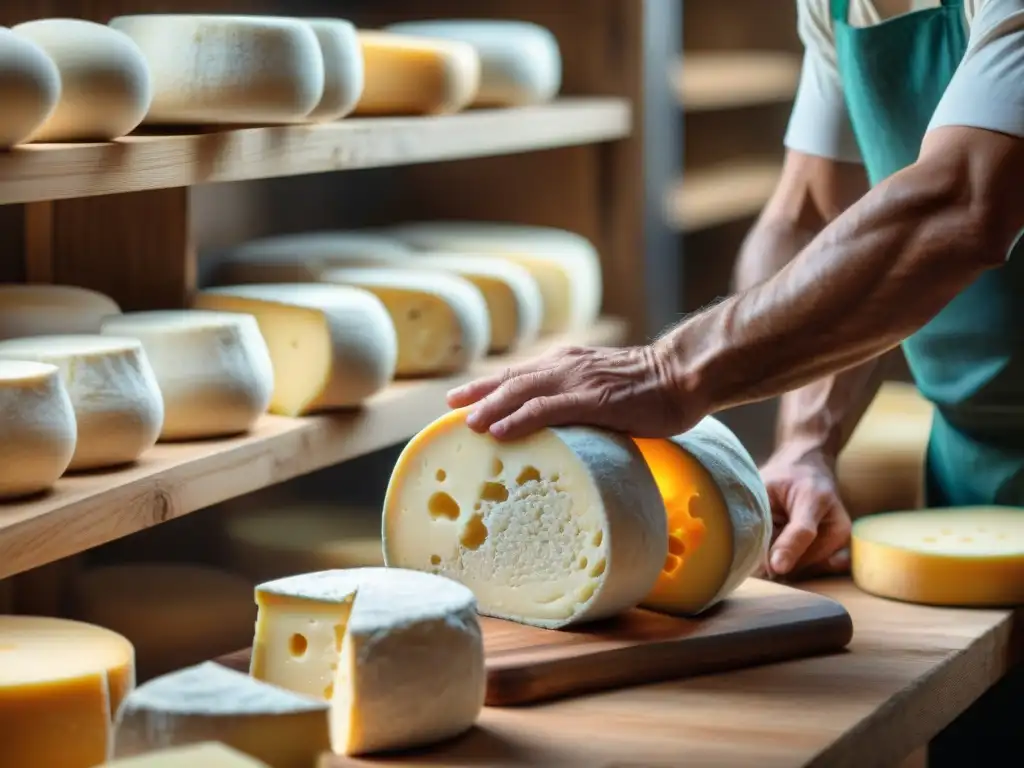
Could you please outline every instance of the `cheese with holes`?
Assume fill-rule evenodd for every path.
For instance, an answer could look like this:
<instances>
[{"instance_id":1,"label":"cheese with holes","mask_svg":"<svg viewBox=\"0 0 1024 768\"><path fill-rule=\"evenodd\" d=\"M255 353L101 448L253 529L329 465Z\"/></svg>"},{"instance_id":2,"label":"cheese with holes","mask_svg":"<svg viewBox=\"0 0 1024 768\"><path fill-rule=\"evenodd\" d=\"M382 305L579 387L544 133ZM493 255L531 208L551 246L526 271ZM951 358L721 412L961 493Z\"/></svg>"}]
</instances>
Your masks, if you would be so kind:
<instances>
[{"instance_id":1,"label":"cheese with holes","mask_svg":"<svg viewBox=\"0 0 1024 768\"><path fill-rule=\"evenodd\" d=\"M425 250L479 253L501 256L525 267L537 281L544 301L543 333L560 333L588 328L598 318L602 297L602 276L599 256L593 245L580 235L559 229L500 223L453 221L437 221L402 224L385 230L414 247Z\"/></svg>"},{"instance_id":2,"label":"cheese with holes","mask_svg":"<svg viewBox=\"0 0 1024 768\"><path fill-rule=\"evenodd\" d=\"M490 342L490 326L487 306L481 292L468 281L456 275L427 270L383 268L346 268L326 270L321 277L324 282L348 285L369 291L378 297L388 311L397 333L398 349L396 375L409 377L445 374L464 370L485 355Z\"/></svg>"},{"instance_id":3,"label":"cheese with holes","mask_svg":"<svg viewBox=\"0 0 1024 768\"><path fill-rule=\"evenodd\" d=\"M50 766L65 768L93 768L108 759L112 745L112 716L135 685L133 649L126 639L108 629L63 619L27 616L0 616L0 731L3 735L0 762L1 768L24 768Z\"/></svg>"},{"instance_id":4,"label":"cheese with holes","mask_svg":"<svg viewBox=\"0 0 1024 768\"><path fill-rule=\"evenodd\" d=\"M99 333L103 317L121 312L119 306L111 299L95 291L72 286L52 285L0 284L0 340L45 335Z\"/></svg>"},{"instance_id":5,"label":"cheese with holes","mask_svg":"<svg viewBox=\"0 0 1024 768\"><path fill-rule=\"evenodd\" d=\"M489 435L476 433L465 424L467 408L445 414L414 437L401 453L388 485L382 525L386 565L432 572L458 580L474 591L483 614L547 628L606 618L636 606L654 587L666 558L668 539L665 509L652 476L635 444L628 437L585 427L548 428L516 441L498 441Z\"/></svg>"},{"instance_id":6,"label":"cheese with holes","mask_svg":"<svg viewBox=\"0 0 1024 768\"><path fill-rule=\"evenodd\" d=\"M255 316L269 349L274 371L274 388L270 405L270 412L291 416L326 410L355 407L385 388L394 375L398 356L398 342L393 322L383 303L371 293L354 288L336 285L297 284L273 284L218 287L201 292L193 303L200 309L246 313Z\"/></svg>"},{"instance_id":7,"label":"cheese with holes","mask_svg":"<svg viewBox=\"0 0 1024 768\"><path fill-rule=\"evenodd\" d=\"M0 455L0 499L10 499L34 494L48 489L64 474L74 454L77 438L77 430L73 406L58 369L55 365L35 362L0 360Z\"/></svg>"},{"instance_id":8,"label":"cheese with holes","mask_svg":"<svg viewBox=\"0 0 1024 768\"><path fill-rule=\"evenodd\" d=\"M131 563L97 567L78 575L72 586L72 614L78 619L108 627L127 637L135 646L139 678L144 679L243 648L251 642L255 613L251 583L241 577L204 566L181 563Z\"/></svg>"},{"instance_id":9,"label":"cheese with holes","mask_svg":"<svg viewBox=\"0 0 1024 768\"><path fill-rule=\"evenodd\" d=\"M236 750L213 741L203 743L166 749L148 753L138 756L117 759L105 764L109 768L272 768L268 764L250 757Z\"/></svg>"},{"instance_id":10,"label":"cheese with holes","mask_svg":"<svg viewBox=\"0 0 1024 768\"><path fill-rule=\"evenodd\" d=\"M55 63L39 45L27 39L15 35L11 30L0 27L0 101L4 106L0 118L0 149L6 149L26 141L46 121L56 108L60 97L60 75Z\"/></svg>"},{"instance_id":11,"label":"cheese with holes","mask_svg":"<svg viewBox=\"0 0 1024 768\"><path fill-rule=\"evenodd\" d=\"M314 18L306 20L311 26L318 39L324 63L325 76L322 95L317 105L307 117L310 121L323 122L338 120L353 111L363 91L365 79L362 51L355 27L349 22L341 19Z\"/></svg>"},{"instance_id":12,"label":"cheese with holes","mask_svg":"<svg viewBox=\"0 0 1024 768\"><path fill-rule=\"evenodd\" d=\"M126 698L117 715L114 753L119 757L133 756L155 750L215 740L276 768L307 768L314 764L319 755L330 748L328 708L325 702L273 686L213 662L206 663L179 670L141 685Z\"/></svg>"},{"instance_id":13,"label":"cheese with holes","mask_svg":"<svg viewBox=\"0 0 1024 768\"><path fill-rule=\"evenodd\" d=\"M77 441L69 470L83 470L117 466L133 462L154 445L159 435L163 420L163 401L157 381L141 343L136 339L95 335L33 336L0 342L0 359L29 360L54 364L59 368L74 409L77 428Z\"/></svg>"},{"instance_id":14,"label":"cheese with holes","mask_svg":"<svg viewBox=\"0 0 1024 768\"><path fill-rule=\"evenodd\" d=\"M237 313L190 310L165 310L121 314L104 319L102 334L140 339L154 371L163 397L165 415L160 436L162 440L189 440L224 436L247 432L268 408L273 390L274 376L269 351L254 317Z\"/></svg>"},{"instance_id":15,"label":"cheese with holes","mask_svg":"<svg viewBox=\"0 0 1024 768\"><path fill-rule=\"evenodd\" d=\"M303 119L319 106L325 90L325 62L319 41L311 25L298 19L237 15L146 14L115 17L108 25L128 35L139 46L152 74L153 100L144 122L148 124L203 124L288 123Z\"/></svg>"},{"instance_id":16,"label":"cheese with holes","mask_svg":"<svg viewBox=\"0 0 1024 768\"><path fill-rule=\"evenodd\" d=\"M962 507L887 513L868 516L854 522L851 540L851 560L853 581L860 589L877 596L915 603L950 606L977 607L1015 606L1024 603L1024 510L1010 507Z\"/></svg>"},{"instance_id":17,"label":"cheese with holes","mask_svg":"<svg viewBox=\"0 0 1024 768\"><path fill-rule=\"evenodd\" d=\"M477 94L480 83L480 57L472 46L464 42L415 37L379 31L360 30L359 37L364 59L365 75L364 89L354 113L361 116L402 115L437 115L457 112L471 105Z\"/></svg>"},{"instance_id":18,"label":"cheese with holes","mask_svg":"<svg viewBox=\"0 0 1024 768\"><path fill-rule=\"evenodd\" d=\"M128 134L142 122L153 99L149 68L141 50L129 37L105 25L80 19L54 18L30 21L13 27L14 33L39 45L55 63L59 71L61 87L58 105L48 118L30 137L33 142L108 141Z\"/></svg>"},{"instance_id":19,"label":"cheese with holes","mask_svg":"<svg viewBox=\"0 0 1024 768\"><path fill-rule=\"evenodd\" d=\"M472 592L455 582L428 574L392 568L365 568L304 574L262 584L255 590L259 611L250 672L254 677L298 693L330 700L332 745L336 753L357 754L416 747L450 738L471 728L481 710L485 691L483 643Z\"/></svg>"},{"instance_id":20,"label":"cheese with holes","mask_svg":"<svg viewBox=\"0 0 1024 768\"><path fill-rule=\"evenodd\" d=\"M431 38L460 41L473 45L481 59L481 78L479 91L473 105L477 107L508 107L532 105L549 101L557 95L561 84L562 62L557 39L549 30L533 23L507 20L433 20L400 22L387 27L388 31Z\"/></svg>"}]
</instances>

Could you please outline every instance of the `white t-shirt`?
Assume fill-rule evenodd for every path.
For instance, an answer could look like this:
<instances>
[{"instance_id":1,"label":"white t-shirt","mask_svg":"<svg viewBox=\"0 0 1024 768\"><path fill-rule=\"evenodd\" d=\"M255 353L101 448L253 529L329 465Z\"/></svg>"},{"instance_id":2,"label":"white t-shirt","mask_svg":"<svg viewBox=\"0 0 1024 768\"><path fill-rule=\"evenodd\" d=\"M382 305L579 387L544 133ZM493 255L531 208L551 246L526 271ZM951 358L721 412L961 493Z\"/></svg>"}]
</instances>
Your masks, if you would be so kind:
<instances>
[{"instance_id":1,"label":"white t-shirt","mask_svg":"<svg viewBox=\"0 0 1024 768\"><path fill-rule=\"evenodd\" d=\"M1024 0L963 0L964 14L970 31L968 49L932 117L928 129L952 125L981 128L1024 138ZM845 103L838 67L829 0L797 0L799 35L805 47L801 78L785 139L788 148L808 154L851 162L862 162ZM850 0L849 24L864 28L912 10L940 5L939 0Z\"/></svg>"}]
</instances>

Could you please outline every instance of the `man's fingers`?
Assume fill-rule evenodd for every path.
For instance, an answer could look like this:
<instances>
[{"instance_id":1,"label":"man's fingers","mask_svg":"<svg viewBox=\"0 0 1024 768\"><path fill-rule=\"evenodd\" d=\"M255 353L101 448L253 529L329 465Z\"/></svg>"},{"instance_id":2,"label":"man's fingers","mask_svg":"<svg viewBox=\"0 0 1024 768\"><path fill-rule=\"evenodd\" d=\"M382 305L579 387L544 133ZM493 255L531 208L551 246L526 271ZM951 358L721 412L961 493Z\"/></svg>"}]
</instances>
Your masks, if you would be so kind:
<instances>
[{"instance_id":1,"label":"man's fingers","mask_svg":"<svg viewBox=\"0 0 1024 768\"><path fill-rule=\"evenodd\" d=\"M818 512L813 504L802 503L791 509L791 516L772 547L769 561L772 571L780 576L790 572L814 541L818 531Z\"/></svg>"},{"instance_id":2,"label":"man's fingers","mask_svg":"<svg viewBox=\"0 0 1024 768\"><path fill-rule=\"evenodd\" d=\"M450 408L459 408L471 405L491 393L501 385L503 378L500 374L475 380L448 391L447 396L447 403Z\"/></svg>"},{"instance_id":3,"label":"man's fingers","mask_svg":"<svg viewBox=\"0 0 1024 768\"><path fill-rule=\"evenodd\" d=\"M543 427L567 423L574 420L580 409L580 402L577 394L571 392L549 396L542 396L531 399L514 412L491 426L490 432L499 439L512 439L529 434Z\"/></svg>"},{"instance_id":4,"label":"man's fingers","mask_svg":"<svg viewBox=\"0 0 1024 768\"><path fill-rule=\"evenodd\" d=\"M558 389L554 369L542 369L516 375L508 379L492 392L479 401L467 419L467 426L479 432L488 431L499 422L510 416L531 400L548 395Z\"/></svg>"}]
</instances>

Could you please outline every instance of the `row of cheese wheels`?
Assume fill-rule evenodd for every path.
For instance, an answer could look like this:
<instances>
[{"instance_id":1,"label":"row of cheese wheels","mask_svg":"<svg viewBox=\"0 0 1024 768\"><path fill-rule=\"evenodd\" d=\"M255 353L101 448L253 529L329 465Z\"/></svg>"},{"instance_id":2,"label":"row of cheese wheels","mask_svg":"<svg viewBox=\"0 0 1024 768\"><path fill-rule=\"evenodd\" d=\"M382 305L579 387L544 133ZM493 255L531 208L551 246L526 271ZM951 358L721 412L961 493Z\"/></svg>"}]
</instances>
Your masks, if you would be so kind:
<instances>
[{"instance_id":1,"label":"row of cheese wheels","mask_svg":"<svg viewBox=\"0 0 1024 768\"><path fill-rule=\"evenodd\" d=\"M6 107L0 115L0 149L21 143L111 140L126 135L142 124L279 124L334 121L349 115L421 115L451 113L470 107L507 107L542 103L555 97L560 89L562 64L558 42L548 30L526 22L461 20L404 22L383 31L358 31L348 20L249 16L154 14L116 17L106 25L78 19L43 19L0 30L0 96Z\"/></svg>"}]
</instances>

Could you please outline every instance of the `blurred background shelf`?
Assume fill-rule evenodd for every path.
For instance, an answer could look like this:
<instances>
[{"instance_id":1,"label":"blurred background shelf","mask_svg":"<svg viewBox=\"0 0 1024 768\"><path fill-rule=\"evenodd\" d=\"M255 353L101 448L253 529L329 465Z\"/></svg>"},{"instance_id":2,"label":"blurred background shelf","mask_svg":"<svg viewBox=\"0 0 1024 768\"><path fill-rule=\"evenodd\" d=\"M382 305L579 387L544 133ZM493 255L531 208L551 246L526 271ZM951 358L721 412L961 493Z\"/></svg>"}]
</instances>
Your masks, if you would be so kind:
<instances>
[{"instance_id":1,"label":"blurred background shelf","mask_svg":"<svg viewBox=\"0 0 1024 768\"><path fill-rule=\"evenodd\" d=\"M757 215L771 196L779 177L781 168L778 162L772 160L760 161L753 160L722 164L718 167L697 170L687 174L684 181L671 191L668 199L669 217L675 227L684 232L692 232Z\"/></svg>"},{"instance_id":2,"label":"blurred background shelf","mask_svg":"<svg viewBox=\"0 0 1024 768\"><path fill-rule=\"evenodd\" d=\"M672 84L679 102L687 112L724 109L769 103L790 101L794 96L800 72L800 57L788 52L758 51L736 53L712 51L687 53L672 73Z\"/></svg>"}]
</instances>

